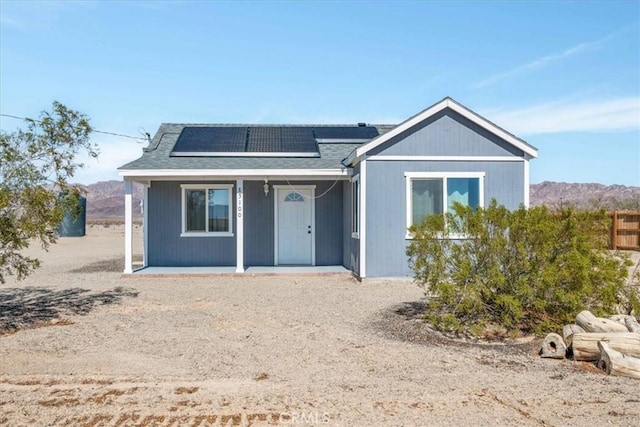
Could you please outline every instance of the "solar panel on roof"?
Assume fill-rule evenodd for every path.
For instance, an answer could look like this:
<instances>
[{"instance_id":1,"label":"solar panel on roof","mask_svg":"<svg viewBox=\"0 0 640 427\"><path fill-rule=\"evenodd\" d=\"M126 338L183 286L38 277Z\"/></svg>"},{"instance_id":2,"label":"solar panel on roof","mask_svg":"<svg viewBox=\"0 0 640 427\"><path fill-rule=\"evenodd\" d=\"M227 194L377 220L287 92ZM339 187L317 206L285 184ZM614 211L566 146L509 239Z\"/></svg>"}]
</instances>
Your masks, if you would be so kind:
<instances>
[{"instance_id":1,"label":"solar panel on roof","mask_svg":"<svg viewBox=\"0 0 640 427\"><path fill-rule=\"evenodd\" d=\"M245 148L247 129L246 127L184 127L173 149L173 152L181 153L182 152L198 153L209 152L244 152Z\"/></svg>"},{"instance_id":2,"label":"solar panel on roof","mask_svg":"<svg viewBox=\"0 0 640 427\"><path fill-rule=\"evenodd\" d=\"M318 152L318 147L311 128L304 127L255 126L249 127L249 134L247 146L247 152L288 153L314 153Z\"/></svg>"},{"instance_id":3,"label":"solar panel on roof","mask_svg":"<svg viewBox=\"0 0 640 427\"><path fill-rule=\"evenodd\" d=\"M200 127L188 126L183 129L174 146L171 155L176 156L249 156L254 155L320 157L318 146L311 127L293 126L254 126L246 127L220 126Z\"/></svg>"},{"instance_id":4,"label":"solar panel on roof","mask_svg":"<svg viewBox=\"0 0 640 427\"><path fill-rule=\"evenodd\" d=\"M334 139L338 140L361 139L373 139L379 135L378 130L372 126L321 126L313 128L316 139Z\"/></svg>"}]
</instances>

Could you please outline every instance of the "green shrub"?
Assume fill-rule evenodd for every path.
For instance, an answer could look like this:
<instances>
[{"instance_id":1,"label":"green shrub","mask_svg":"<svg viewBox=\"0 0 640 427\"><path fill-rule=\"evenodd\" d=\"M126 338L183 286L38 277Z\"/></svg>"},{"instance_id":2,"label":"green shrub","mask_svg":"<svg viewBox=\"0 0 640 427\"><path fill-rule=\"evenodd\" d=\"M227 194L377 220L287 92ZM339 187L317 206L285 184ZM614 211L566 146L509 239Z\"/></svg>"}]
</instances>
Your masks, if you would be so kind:
<instances>
[{"instance_id":1,"label":"green shrub","mask_svg":"<svg viewBox=\"0 0 640 427\"><path fill-rule=\"evenodd\" d=\"M608 219L604 211L586 212L568 209L552 213L546 207L523 208L513 211L497 204L495 200L486 209L475 209L456 204L453 213L429 217L409 230L415 236L407 250L416 281L429 297L425 319L441 330L478 336L489 327L501 326L509 334L533 332L539 334L561 328L563 324L572 323L577 313L587 308L596 314L614 314L618 306L626 306L629 310L640 310L637 291L630 290L625 284L627 259L616 257L607 250Z\"/></svg>"}]
</instances>

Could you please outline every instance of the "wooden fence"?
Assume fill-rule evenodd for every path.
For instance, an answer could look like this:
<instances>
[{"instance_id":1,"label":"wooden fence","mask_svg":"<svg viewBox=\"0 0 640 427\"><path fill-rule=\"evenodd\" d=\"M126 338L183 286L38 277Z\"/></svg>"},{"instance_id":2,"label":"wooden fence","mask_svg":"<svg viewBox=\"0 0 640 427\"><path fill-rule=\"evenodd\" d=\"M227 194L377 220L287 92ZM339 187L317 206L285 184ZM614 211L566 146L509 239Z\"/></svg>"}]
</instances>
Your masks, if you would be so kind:
<instances>
[{"instance_id":1,"label":"wooden fence","mask_svg":"<svg viewBox=\"0 0 640 427\"><path fill-rule=\"evenodd\" d=\"M609 214L613 219L611 230L611 248L614 250L618 249L625 250L640 250L640 210L633 211L618 211L610 212Z\"/></svg>"}]
</instances>

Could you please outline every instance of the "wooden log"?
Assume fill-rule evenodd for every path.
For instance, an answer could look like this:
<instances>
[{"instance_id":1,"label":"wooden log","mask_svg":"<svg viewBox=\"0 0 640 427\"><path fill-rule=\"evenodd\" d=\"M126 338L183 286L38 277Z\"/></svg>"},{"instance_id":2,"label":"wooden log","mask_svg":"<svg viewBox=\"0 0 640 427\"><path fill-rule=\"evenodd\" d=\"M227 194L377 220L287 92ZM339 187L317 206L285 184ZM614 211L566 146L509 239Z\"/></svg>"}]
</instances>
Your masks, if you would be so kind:
<instances>
[{"instance_id":1,"label":"wooden log","mask_svg":"<svg viewBox=\"0 0 640 427\"><path fill-rule=\"evenodd\" d=\"M613 349L607 344L600 341L598 345L600 352L600 356L596 365L610 375L628 377L638 379L640 379L640 358L625 355Z\"/></svg>"},{"instance_id":2,"label":"wooden log","mask_svg":"<svg viewBox=\"0 0 640 427\"><path fill-rule=\"evenodd\" d=\"M562 333L564 342L567 348L570 348L572 344L573 334L578 333L585 333L586 331L581 327L575 324L568 324L563 327Z\"/></svg>"},{"instance_id":3,"label":"wooden log","mask_svg":"<svg viewBox=\"0 0 640 427\"><path fill-rule=\"evenodd\" d=\"M636 357L640 357L640 334L629 332L624 332L620 333L574 333L571 350L573 354L574 360L589 361L597 361L600 355L597 342L601 341L609 345L609 347L622 353L628 356Z\"/></svg>"},{"instance_id":4,"label":"wooden log","mask_svg":"<svg viewBox=\"0 0 640 427\"><path fill-rule=\"evenodd\" d=\"M626 320L625 321L627 327L631 332L640 333L640 322L632 316L628 316Z\"/></svg>"},{"instance_id":5,"label":"wooden log","mask_svg":"<svg viewBox=\"0 0 640 427\"><path fill-rule=\"evenodd\" d=\"M627 327L612 320L597 317L587 310L585 310L576 315L576 324L583 328L587 332L628 332Z\"/></svg>"},{"instance_id":6,"label":"wooden log","mask_svg":"<svg viewBox=\"0 0 640 427\"><path fill-rule=\"evenodd\" d=\"M630 315L614 315L609 317L609 319L617 322L623 325L631 332L635 332L640 333L640 324L636 318Z\"/></svg>"},{"instance_id":7,"label":"wooden log","mask_svg":"<svg viewBox=\"0 0 640 427\"><path fill-rule=\"evenodd\" d=\"M565 357L567 348L561 336L555 333L549 333L543 341L540 352L541 357L545 358L564 359Z\"/></svg>"}]
</instances>

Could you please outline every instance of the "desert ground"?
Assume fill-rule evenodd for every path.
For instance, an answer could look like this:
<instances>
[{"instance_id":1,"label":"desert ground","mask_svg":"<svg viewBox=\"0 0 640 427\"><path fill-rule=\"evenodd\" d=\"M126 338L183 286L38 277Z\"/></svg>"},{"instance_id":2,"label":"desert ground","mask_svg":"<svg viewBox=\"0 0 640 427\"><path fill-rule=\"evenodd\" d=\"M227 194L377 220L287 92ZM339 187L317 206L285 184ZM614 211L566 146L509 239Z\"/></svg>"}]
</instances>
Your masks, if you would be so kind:
<instances>
[{"instance_id":1,"label":"desert ground","mask_svg":"<svg viewBox=\"0 0 640 427\"><path fill-rule=\"evenodd\" d=\"M14 426L78 425L83 426L205 426L318 425L341 426L453 426L476 425L525 426L638 426L640 422L640 381L603 375L588 363L539 359L536 342L480 344L448 340L430 333L417 314L423 303L421 290L409 280L357 281L348 276L235 276L122 278L123 240L122 227L89 227L87 237L62 239L46 253L31 248L44 261L41 269L20 283L12 279L0 287L0 424Z\"/></svg>"}]
</instances>

